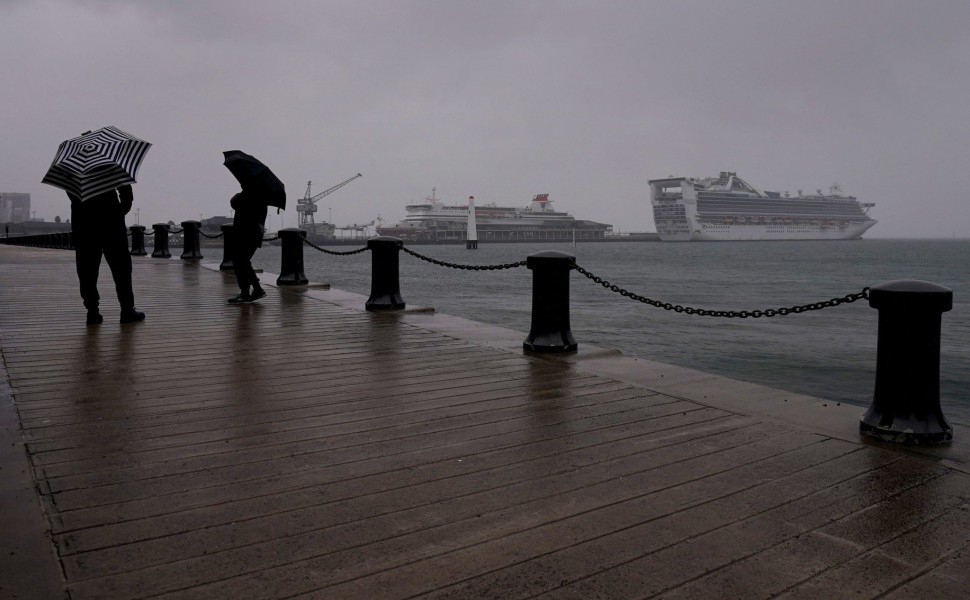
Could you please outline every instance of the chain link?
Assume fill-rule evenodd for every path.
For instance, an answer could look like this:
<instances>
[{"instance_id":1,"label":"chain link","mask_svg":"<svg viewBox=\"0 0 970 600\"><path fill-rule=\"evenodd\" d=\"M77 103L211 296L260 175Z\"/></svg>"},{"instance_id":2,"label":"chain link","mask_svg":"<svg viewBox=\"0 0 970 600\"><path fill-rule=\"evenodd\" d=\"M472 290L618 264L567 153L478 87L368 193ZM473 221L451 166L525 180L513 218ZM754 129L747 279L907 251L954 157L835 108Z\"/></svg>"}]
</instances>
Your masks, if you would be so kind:
<instances>
[{"instance_id":1,"label":"chain link","mask_svg":"<svg viewBox=\"0 0 970 600\"><path fill-rule=\"evenodd\" d=\"M636 301L669 311L691 315L732 318L753 318L782 316L826 308L855 302L862 299L868 299L870 287L866 287L860 292L804 305L772 309L748 311L733 311L711 310L681 306L644 297L628 291L593 274L573 262L572 267L587 278L609 290Z\"/></svg>"},{"instance_id":2,"label":"chain link","mask_svg":"<svg viewBox=\"0 0 970 600\"><path fill-rule=\"evenodd\" d=\"M168 233L173 234L180 234L185 230L183 229L174 230L172 229L168 229Z\"/></svg>"},{"instance_id":3,"label":"chain link","mask_svg":"<svg viewBox=\"0 0 970 600\"><path fill-rule=\"evenodd\" d=\"M143 235L147 237L153 236L155 235L155 231L154 230L150 233L146 231Z\"/></svg>"},{"instance_id":4,"label":"chain link","mask_svg":"<svg viewBox=\"0 0 970 600\"><path fill-rule=\"evenodd\" d=\"M203 231L199 230L200 235L201 235L206 238L210 239L214 239L221 238L224 234L225 232L220 233L215 235L210 235L206 233Z\"/></svg>"},{"instance_id":5,"label":"chain link","mask_svg":"<svg viewBox=\"0 0 970 600\"><path fill-rule=\"evenodd\" d=\"M309 246L321 252L332 255L347 256L361 253L369 249L366 246L355 250L342 252L340 251L333 251L322 248L314 244L308 240L304 238L304 243Z\"/></svg>"},{"instance_id":6,"label":"chain link","mask_svg":"<svg viewBox=\"0 0 970 600\"><path fill-rule=\"evenodd\" d=\"M420 254L405 247L401 247L404 252L424 261L437 265L456 269L471 270L496 270L509 269L526 266L526 261L522 261L511 263L492 265L464 265L437 260Z\"/></svg>"},{"instance_id":7,"label":"chain link","mask_svg":"<svg viewBox=\"0 0 970 600\"><path fill-rule=\"evenodd\" d=\"M262 242L270 242L278 240L280 236L278 235L271 237L262 239Z\"/></svg>"}]
</instances>

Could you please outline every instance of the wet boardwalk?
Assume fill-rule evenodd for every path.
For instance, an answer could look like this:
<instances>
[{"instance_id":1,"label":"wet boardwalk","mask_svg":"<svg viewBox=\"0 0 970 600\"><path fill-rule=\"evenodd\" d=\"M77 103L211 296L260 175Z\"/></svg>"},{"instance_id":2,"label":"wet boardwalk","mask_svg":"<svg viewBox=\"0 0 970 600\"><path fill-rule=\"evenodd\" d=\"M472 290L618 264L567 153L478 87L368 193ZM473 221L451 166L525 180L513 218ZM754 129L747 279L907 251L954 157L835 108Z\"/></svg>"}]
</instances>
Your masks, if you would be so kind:
<instances>
[{"instance_id":1,"label":"wet boardwalk","mask_svg":"<svg viewBox=\"0 0 970 600\"><path fill-rule=\"evenodd\" d=\"M360 297L325 289L273 289L259 305L227 306L224 299L235 293L232 276L180 260L135 259L136 299L149 318L143 324L119 326L107 268L102 268L103 326L85 327L70 252L0 246L0 345L6 376L0 376L3 558L0 597L93 599L526 598L966 598L970 584L970 484L966 429L958 429L954 446L920 454L868 444L856 434L861 410L587 348L567 359L527 357L520 352L523 334L420 311L394 315L367 314Z\"/></svg>"}]
</instances>

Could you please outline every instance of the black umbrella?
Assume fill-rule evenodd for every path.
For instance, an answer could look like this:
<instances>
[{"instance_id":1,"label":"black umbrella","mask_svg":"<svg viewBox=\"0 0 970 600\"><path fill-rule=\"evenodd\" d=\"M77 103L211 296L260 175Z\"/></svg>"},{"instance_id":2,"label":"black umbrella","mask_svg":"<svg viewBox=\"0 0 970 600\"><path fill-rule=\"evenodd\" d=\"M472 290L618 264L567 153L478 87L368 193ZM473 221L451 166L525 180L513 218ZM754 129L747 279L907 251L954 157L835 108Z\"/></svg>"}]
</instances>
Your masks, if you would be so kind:
<instances>
[{"instance_id":1,"label":"black umbrella","mask_svg":"<svg viewBox=\"0 0 970 600\"><path fill-rule=\"evenodd\" d=\"M286 200L284 184L280 180L269 168L256 158L239 150L224 151L224 164L239 182L243 190L258 194L264 198L268 206L284 209Z\"/></svg>"},{"instance_id":2,"label":"black umbrella","mask_svg":"<svg viewBox=\"0 0 970 600\"><path fill-rule=\"evenodd\" d=\"M78 197L82 201L126 184L134 183L140 165L151 144L113 126L108 126L61 143L53 161L42 182L61 188Z\"/></svg>"}]
</instances>

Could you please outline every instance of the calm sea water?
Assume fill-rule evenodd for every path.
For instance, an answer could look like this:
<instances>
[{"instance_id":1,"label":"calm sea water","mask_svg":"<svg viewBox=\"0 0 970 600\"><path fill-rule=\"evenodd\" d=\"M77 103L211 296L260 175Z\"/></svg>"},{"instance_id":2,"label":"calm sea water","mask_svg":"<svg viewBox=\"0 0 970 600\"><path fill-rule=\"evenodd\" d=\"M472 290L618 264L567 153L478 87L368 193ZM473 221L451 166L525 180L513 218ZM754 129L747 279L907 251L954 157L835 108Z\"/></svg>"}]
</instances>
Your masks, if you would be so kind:
<instances>
[{"instance_id":1,"label":"calm sea water","mask_svg":"<svg viewBox=\"0 0 970 600\"><path fill-rule=\"evenodd\" d=\"M499 264L523 260L532 252L557 249L575 255L578 265L619 286L646 297L697 308L752 311L806 304L861 291L864 287L896 279L922 279L947 286L954 291L954 310L943 314L941 358L941 397L945 414L952 422L970 423L970 240L874 240L839 242L626 243L550 244L489 244L470 251L461 246L412 246L418 253L441 260L464 264ZM874 380L878 314L866 301L781 317L753 319L726 319L680 314L631 301L573 272L570 282L571 326L578 343L621 349L622 353L824 398L868 407L871 401ZM530 326L532 272L524 267L501 271L465 271L436 266L402 253L400 257L401 293L409 306L433 306L437 311L523 331L524 340ZM348 257L327 255L305 246L305 272L311 281L328 282L334 287L367 295L370 289L370 252ZM265 246L253 262L272 273L280 271L280 248ZM354 247L333 247L345 251Z\"/></svg>"}]
</instances>

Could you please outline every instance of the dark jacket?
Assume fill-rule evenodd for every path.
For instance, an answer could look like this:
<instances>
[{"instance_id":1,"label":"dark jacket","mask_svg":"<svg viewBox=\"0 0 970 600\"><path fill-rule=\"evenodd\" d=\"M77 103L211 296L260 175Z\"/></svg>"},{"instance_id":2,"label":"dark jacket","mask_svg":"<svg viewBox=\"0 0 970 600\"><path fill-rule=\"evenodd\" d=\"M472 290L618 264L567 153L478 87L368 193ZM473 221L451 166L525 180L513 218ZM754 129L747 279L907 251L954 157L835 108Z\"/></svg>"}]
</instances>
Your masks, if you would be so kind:
<instances>
[{"instance_id":1,"label":"dark jacket","mask_svg":"<svg viewBox=\"0 0 970 600\"><path fill-rule=\"evenodd\" d=\"M244 190L234 195L230 202L234 212L234 235L239 239L253 242L258 239L260 247L265 227L265 222L268 210L267 204L260 196L249 191Z\"/></svg>"},{"instance_id":2,"label":"dark jacket","mask_svg":"<svg viewBox=\"0 0 970 600\"><path fill-rule=\"evenodd\" d=\"M119 227L125 231L124 216L130 212L133 201L133 193L130 185L125 185L113 190L108 191L82 201L75 195L68 193L71 203L72 227L75 237L101 236L104 230L113 230Z\"/></svg>"}]
</instances>

